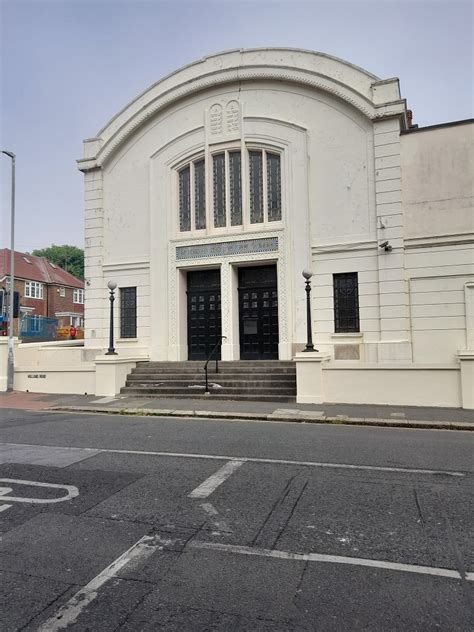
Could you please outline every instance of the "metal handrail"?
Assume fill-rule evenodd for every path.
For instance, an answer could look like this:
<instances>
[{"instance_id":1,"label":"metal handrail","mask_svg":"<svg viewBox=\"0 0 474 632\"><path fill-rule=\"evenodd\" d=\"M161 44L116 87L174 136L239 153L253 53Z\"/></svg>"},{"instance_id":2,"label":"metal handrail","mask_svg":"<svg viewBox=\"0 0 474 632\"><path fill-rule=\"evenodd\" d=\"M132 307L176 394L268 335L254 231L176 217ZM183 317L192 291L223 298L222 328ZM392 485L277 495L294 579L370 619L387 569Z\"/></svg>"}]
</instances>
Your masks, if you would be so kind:
<instances>
[{"instance_id":1,"label":"metal handrail","mask_svg":"<svg viewBox=\"0 0 474 632\"><path fill-rule=\"evenodd\" d=\"M214 347L210 353L208 357L204 366L205 376L205 394L210 393L208 383L208 365L214 353L222 344L222 340L227 338L225 336L221 336L219 340ZM216 373L218 373L218 360L217 355L215 359L216 365Z\"/></svg>"}]
</instances>

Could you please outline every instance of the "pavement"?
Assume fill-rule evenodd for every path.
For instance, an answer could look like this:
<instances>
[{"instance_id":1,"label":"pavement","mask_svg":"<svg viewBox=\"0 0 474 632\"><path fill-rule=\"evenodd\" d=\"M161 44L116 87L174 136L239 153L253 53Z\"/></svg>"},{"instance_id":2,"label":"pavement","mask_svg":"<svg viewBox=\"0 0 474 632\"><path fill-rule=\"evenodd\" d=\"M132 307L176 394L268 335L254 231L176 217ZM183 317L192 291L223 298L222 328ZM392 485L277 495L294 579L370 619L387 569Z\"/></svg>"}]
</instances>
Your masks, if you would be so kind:
<instances>
[{"instance_id":1,"label":"pavement","mask_svg":"<svg viewBox=\"0 0 474 632\"><path fill-rule=\"evenodd\" d=\"M273 402L219 400L213 399L212 395L199 399L182 399L142 397L119 395L112 397L100 397L93 395L72 395L14 392L0 394L0 408L31 410L42 410L46 409L60 411L146 416L244 420L253 421L277 421L305 423L333 424L451 430L474 430L474 411L456 408L420 407L344 404L305 404Z\"/></svg>"}]
</instances>

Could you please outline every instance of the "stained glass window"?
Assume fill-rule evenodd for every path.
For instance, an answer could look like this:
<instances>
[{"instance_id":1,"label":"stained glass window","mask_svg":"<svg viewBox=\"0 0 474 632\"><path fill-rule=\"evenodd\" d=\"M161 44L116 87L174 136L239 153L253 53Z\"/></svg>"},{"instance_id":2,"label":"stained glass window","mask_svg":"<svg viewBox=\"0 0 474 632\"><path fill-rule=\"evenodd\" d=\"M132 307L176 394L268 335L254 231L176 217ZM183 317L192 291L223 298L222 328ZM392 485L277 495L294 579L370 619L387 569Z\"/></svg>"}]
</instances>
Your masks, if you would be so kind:
<instances>
[{"instance_id":1,"label":"stained glass window","mask_svg":"<svg viewBox=\"0 0 474 632\"><path fill-rule=\"evenodd\" d=\"M195 230L205 229L206 225L205 187L205 161L203 159L194 163L194 202L195 224Z\"/></svg>"},{"instance_id":2,"label":"stained glass window","mask_svg":"<svg viewBox=\"0 0 474 632\"><path fill-rule=\"evenodd\" d=\"M179 172L179 209L180 231L187 231L191 230L191 219L190 196L190 166L187 166Z\"/></svg>"},{"instance_id":3,"label":"stained glass window","mask_svg":"<svg viewBox=\"0 0 474 632\"><path fill-rule=\"evenodd\" d=\"M229 172L230 194L230 209L231 225L242 225L242 198L241 175L241 151L234 151L229 153Z\"/></svg>"},{"instance_id":4,"label":"stained glass window","mask_svg":"<svg viewBox=\"0 0 474 632\"><path fill-rule=\"evenodd\" d=\"M263 197L263 180L262 157L262 151L249 151L249 161L250 207L250 223L262 223L264 220Z\"/></svg>"},{"instance_id":5,"label":"stained glass window","mask_svg":"<svg viewBox=\"0 0 474 632\"><path fill-rule=\"evenodd\" d=\"M214 227L222 227L226 225L226 205L225 182L225 153L213 155L213 190L214 212Z\"/></svg>"},{"instance_id":6,"label":"stained glass window","mask_svg":"<svg viewBox=\"0 0 474 632\"><path fill-rule=\"evenodd\" d=\"M280 155L267 152L266 156L267 176L267 193L268 215L268 221L281 221L281 178Z\"/></svg>"},{"instance_id":7,"label":"stained glass window","mask_svg":"<svg viewBox=\"0 0 474 632\"><path fill-rule=\"evenodd\" d=\"M359 315L358 292L358 277L357 273L333 274L334 295L335 332L359 332Z\"/></svg>"}]
</instances>

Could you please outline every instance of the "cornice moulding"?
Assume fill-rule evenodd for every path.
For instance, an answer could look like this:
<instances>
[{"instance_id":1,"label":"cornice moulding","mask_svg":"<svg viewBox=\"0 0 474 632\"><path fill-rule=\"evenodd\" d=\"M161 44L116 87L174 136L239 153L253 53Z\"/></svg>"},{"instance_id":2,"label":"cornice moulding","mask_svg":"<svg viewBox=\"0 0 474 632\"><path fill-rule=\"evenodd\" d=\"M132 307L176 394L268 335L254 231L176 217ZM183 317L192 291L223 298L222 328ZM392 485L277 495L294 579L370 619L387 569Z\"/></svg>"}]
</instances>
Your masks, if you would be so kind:
<instances>
[{"instance_id":1,"label":"cornice moulding","mask_svg":"<svg viewBox=\"0 0 474 632\"><path fill-rule=\"evenodd\" d=\"M398 80L382 80L346 62L318 53L312 53L295 49L251 49L247 51L233 51L216 55L194 63L166 77L141 94L109 122L99 133L98 138L91 139L86 143L85 158L78 161L79 169L85 171L102 165L112 153L134 133L137 128L144 124L164 108L195 93L221 85L246 81L283 81L295 83L326 92L349 104L371 120L383 116L393 116L395 112L403 113L404 101L384 101L384 93L393 100L396 90L389 84L398 84ZM382 92L374 98L374 87L380 86Z\"/></svg>"}]
</instances>

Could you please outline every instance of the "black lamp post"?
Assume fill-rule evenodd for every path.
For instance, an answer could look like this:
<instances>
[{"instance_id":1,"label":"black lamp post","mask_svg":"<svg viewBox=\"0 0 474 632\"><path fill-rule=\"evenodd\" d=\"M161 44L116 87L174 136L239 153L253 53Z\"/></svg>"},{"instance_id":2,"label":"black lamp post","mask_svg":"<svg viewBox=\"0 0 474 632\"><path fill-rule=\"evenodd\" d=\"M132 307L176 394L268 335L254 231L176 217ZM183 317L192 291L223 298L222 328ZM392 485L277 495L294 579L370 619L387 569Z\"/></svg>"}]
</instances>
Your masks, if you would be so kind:
<instances>
[{"instance_id":1,"label":"black lamp post","mask_svg":"<svg viewBox=\"0 0 474 632\"><path fill-rule=\"evenodd\" d=\"M307 352L311 352L318 351L314 347L312 340L312 326L311 305L311 301L310 297L311 291L311 282L310 280L313 274L310 270L304 269L302 274L305 279L306 302L307 310L307 343L305 348L303 351Z\"/></svg>"},{"instance_id":2,"label":"black lamp post","mask_svg":"<svg viewBox=\"0 0 474 632\"><path fill-rule=\"evenodd\" d=\"M108 350L105 355L117 355L114 346L114 325L113 304L115 299L114 292L117 287L117 285L114 281L110 281L106 284L110 291L110 297L109 295L110 305L110 319L109 342L109 346Z\"/></svg>"}]
</instances>

